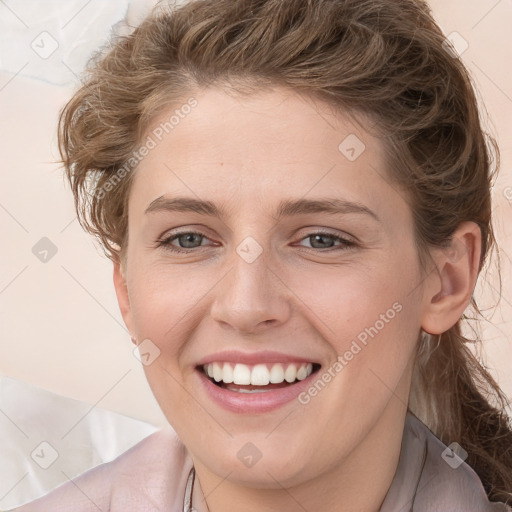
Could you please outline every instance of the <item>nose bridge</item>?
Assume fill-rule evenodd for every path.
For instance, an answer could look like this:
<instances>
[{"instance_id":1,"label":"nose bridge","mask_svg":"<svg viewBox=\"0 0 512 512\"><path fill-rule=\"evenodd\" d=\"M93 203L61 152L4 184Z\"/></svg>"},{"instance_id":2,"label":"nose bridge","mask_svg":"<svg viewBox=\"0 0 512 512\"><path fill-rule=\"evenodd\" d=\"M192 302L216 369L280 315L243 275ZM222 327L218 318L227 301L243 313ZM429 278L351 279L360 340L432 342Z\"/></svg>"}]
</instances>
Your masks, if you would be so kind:
<instances>
[{"instance_id":1,"label":"nose bridge","mask_svg":"<svg viewBox=\"0 0 512 512\"><path fill-rule=\"evenodd\" d=\"M214 319L220 322L229 324L238 331L251 331L262 325L274 324L284 322L289 312L289 307L283 285L270 267L270 260L267 249L252 236L246 236L234 249L230 259L231 269L219 285L212 310L212 315Z\"/></svg>"}]
</instances>

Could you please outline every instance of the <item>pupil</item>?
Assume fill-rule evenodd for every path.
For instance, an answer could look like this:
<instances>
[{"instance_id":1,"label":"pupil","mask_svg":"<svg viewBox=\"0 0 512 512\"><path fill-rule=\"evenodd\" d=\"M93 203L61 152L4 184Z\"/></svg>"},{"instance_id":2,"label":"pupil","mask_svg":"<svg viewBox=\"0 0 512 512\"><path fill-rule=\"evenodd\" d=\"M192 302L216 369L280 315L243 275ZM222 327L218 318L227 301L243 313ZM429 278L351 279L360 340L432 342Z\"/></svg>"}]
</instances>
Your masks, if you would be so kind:
<instances>
[{"instance_id":1,"label":"pupil","mask_svg":"<svg viewBox=\"0 0 512 512\"><path fill-rule=\"evenodd\" d=\"M193 244L193 238L195 237L199 237L201 236L193 233L191 233L189 234L183 235L179 238L181 238L181 241L185 240L184 247L189 248L189 243Z\"/></svg>"},{"instance_id":2,"label":"pupil","mask_svg":"<svg viewBox=\"0 0 512 512\"><path fill-rule=\"evenodd\" d=\"M315 242L312 244L314 247L314 243L316 243L320 238L320 244L323 238L324 239L330 240L330 236L328 235L324 235L318 234L320 235L313 235L313 237L312 237ZM331 241L332 243L332 240Z\"/></svg>"}]
</instances>

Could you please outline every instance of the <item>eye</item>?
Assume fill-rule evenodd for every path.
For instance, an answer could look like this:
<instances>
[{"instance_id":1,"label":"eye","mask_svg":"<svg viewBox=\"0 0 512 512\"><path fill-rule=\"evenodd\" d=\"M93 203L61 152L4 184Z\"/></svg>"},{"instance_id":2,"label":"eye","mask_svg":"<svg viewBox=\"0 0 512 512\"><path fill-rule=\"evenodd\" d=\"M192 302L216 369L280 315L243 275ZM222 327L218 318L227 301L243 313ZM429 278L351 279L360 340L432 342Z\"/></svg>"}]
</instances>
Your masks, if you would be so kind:
<instances>
[{"instance_id":1,"label":"eye","mask_svg":"<svg viewBox=\"0 0 512 512\"><path fill-rule=\"evenodd\" d=\"M317 232L309 234L301 240L309 240L311 244L311 249L323 249L346 250L352 247L358 245L353 241L348 239L332 233L319 231L321 232ZM337 247L332 244L329 244L329 240L336 242L340 242L341 245L337 246Z\"/></svg>"},{"instance_id":2,"label":"eye","mask_svg":"<svg viewBox=\"0 0 512 512\"><path fill-rule=\"evenodd\" d=\"M156 247L162 247L170 251L178 253L190 253L195 249L205 245L200 242L208 239L203 233L194 231L182 231L157 240ZM331 249L336 250L347 250L352 247L357 245L356 242L332 233L319 231L314 233L309 234L300 240L309 240L312 246L305 248L312 249L327 250ZM333 245L336 242L340 242L338 246ZM176 240L179 245L172 244Z\"/></svg>"},{"instance_id":3,"label":"eye","mask_svg":"<svg viewBox=\"0 0 512 512\"><path fill-rule=\"evenodd\" d=\"M179 253L189 253L191 249L201 246L201 241L207 238L205 235L199 232L188 231L186 232L180 232L164 238L157 241L157 247L163 247L168 250ZM181 246L182 247L171 244L176 239ZM199 245L194 245L198 242L199 240Z\"/></svg>"}]
</instances>

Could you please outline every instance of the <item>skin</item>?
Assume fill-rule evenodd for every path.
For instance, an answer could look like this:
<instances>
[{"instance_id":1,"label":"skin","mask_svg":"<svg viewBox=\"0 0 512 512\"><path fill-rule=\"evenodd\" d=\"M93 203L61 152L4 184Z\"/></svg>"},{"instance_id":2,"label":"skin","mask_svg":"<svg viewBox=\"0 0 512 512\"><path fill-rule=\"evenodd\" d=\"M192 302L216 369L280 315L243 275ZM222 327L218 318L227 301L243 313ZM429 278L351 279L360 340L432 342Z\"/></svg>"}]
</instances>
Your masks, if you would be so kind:
<instances>
[{"instance_id":1,"label":"skin","mask_svg":"<svg viewBox=\"0 0 512 512\"><path fill-rule=\"evenodd\" d=\"M387 493L397 466L419 328L436 335L454 325L470 301L476 280L481 241L479 228L471 221L461 224L455 235L457 252L432 249L432 268L422 272L413 238L413 217L404 192L391 184L385 168L382 142L346 116L333 113L329 106L284 89L263 90L248 97L240 97L217 87L193 94L199 103L138 165L129 197L129 237L126 262L114 265L114 282L121 311L128 329L139 342L149 338L162 352L153 364L144 367L149 384L167 418L187 448L196 468L193 504L197 511L207 510L203 495L211 512L249 511L377 511ZM398 301L402 308L308 405L294 400L276 410L255 416L226 411L211 401L202 389L194 368L201 357L227 348L245 351L275 350L321 362L323 372L348 350L352 341ZM338 197L364 204L379 217L380 223L369 215L310 213L276 220L275 211L281 199ZM226 207L227 215L224 219L187 212L144 212L151 202L163 194L207 200ZM178 254L154 245L158 239L179 227L181 234L197 230L205 236L193 239L187 254ZM367 147L355 161L349 161L337 148L348 134L355 134ZM235 250L248 235L256 240L264 252L253 262L248 264ZM248 469L236 454L249 441L262 453L261 459ZM316 242L310 236L320 229L358 242L350 248L330 237ZM145 136L172 114L175 106L154 119ZM172 245L183 248L187 240L174 239Z\"/></svg>"}]
</instances>

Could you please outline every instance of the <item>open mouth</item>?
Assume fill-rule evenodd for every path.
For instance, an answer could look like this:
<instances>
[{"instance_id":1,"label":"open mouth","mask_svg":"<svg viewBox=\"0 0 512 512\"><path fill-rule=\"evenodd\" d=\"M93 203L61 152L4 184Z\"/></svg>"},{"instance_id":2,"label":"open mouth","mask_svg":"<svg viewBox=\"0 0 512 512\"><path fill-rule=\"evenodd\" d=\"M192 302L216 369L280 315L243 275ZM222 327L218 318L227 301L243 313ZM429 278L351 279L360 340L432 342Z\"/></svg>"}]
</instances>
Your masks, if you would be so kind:
<instances>
[{"instance_id":1,"label":"open mouth","mask_svg":"<svg viewBox=\"0 0 512 512\"><path fill-rule=\"evenodd\" d=\"M307 378L320 369L320 365L316 363L264 363L253 365L247 365L239 363L219 362L214 362L197 367L211 382L221 388L240 393L252 393L265 392L290 386Z\"/></svg>"}]
</instances>

